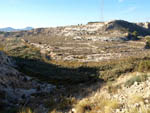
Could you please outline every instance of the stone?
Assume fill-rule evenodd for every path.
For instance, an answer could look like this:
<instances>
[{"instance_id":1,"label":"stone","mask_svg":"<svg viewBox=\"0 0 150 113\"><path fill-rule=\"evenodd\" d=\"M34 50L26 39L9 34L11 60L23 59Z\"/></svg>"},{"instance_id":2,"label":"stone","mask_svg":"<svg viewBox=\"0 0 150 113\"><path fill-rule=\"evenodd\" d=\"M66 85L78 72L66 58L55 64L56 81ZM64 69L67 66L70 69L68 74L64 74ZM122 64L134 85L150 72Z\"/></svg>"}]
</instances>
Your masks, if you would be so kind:
<instances>
[{"instance_id":1,"label":"stone","mask_svg":"<svg viewBox=\"0 0 150 113\"><path fill-rule=\"evenodd\" d=\"M149 102L148 98L147 100L146 98L145 103L148 104Z\"/></svg>"}]
</instances>

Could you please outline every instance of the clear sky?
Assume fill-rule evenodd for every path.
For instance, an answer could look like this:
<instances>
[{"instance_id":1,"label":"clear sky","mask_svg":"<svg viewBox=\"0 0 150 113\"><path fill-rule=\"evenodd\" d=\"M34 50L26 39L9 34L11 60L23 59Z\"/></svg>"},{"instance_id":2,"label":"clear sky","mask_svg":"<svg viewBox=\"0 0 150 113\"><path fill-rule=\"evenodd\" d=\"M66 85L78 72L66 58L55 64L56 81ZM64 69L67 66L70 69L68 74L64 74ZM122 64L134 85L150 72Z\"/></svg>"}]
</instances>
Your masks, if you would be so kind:
<instances>
[{"instance_id":1,"label":"clear sky","mask_svg":"<svg viewBox=\"0 0 150 113\"><path fill-rule=\"evenodd\" d=\"M7 27L22 28L27 26L38 27L47 27L56 26L69 25L80 24L84 24L90 21L100 21L101 19L101 4L100 0L0 0L0 27ZM104 19L105 21L117 19L121 19L131 21L150 21L150 0L104 0Z\"/></svg>"}]
</instances>

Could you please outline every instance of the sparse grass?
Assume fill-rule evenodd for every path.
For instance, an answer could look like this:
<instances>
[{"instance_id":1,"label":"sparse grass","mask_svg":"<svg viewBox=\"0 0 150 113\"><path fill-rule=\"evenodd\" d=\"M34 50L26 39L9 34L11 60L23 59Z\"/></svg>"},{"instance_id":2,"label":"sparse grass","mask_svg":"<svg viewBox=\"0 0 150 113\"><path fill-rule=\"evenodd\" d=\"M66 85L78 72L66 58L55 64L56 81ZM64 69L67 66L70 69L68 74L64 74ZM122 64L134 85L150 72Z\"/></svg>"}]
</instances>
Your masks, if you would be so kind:
<instances>
[{"instance_id":1,"label":"sparse grass","mask_svg":"<svg viewBox=\"0 0 150 113\"><path fill-rule=\"evenodd\" d=\"M45 103L45 107L49 109L49 111L54 111L52 112L57 111L61 111L70 109L73 105L77 103L77 102L76 98L72 97L63 97L61 96L59 97L55 98L57 97L52 97L48 98L46 102Z\"/></svg>"},{"instance_id":2,"label":"sparse grass","mask_svg":"<svg viewBox=\"0 0 150 113\"><path fill-rule=\"evenodd\" d=\"M143 113L150 113L150 108L146 108L145 105L141 105L140 111Z\"/></svg>"},{"instance_id":3,"label":"sparse grass","mask_svg":"<svg viewBox=\"0 0 150 113\"><path fill-rule=\"evenodd\" d=\"M105 62L104 61L98 62L83 62L71 61L73 62L65 61L51 61L52 64L59 65L65 67L71 68L75 68L83 66L97 69L99 70L99 78L104 79L106 81L112 81L119 77L121 74L131 72L135 70L136 70L136 66L140 60L143 60L139 58L127 58L125 59L116 60L112 60Z\"/></svg>"},{"instance_id":4,"label":"sparse grass","mask_svg":"<svg viewBox=\"0 0 150 113\"><path fill-rule=\"evenodd\" d=\"M140 62L138 67L138 71L141 72L146 72L150 71L150 60L144 60Z\"/></svg>"},{"instance_id":5,"label":"sparse grass","mask_svg":"<svg viewBox=\"0 0 150 113\"><path fill-rule=\"evenodd\" d=\"M108 91L109 93L113 93L113 94L118 92L119 89L121 89L121 85L120 84L116 85L112 85L114 84L111 82L109 82L107 83L108 87Z\"/></svg>"},{"instance_id":6,"label":"sparse grass","mask_svg":"<svg viewBox=\"0 0 150 113\"><path fill-rule=\"evenodd\" d=\"M135 71L139 69L138 66L140 62L147 60L149 60L150 58L138 57L131 57L114 60L103 61L99 62L89 62L69 61L61 61L63 60L56 61L52 60L48 61L44 60L44 59L40 53L40 50L37 48L27 45L20 46L12 49L10 49L12 45L14 48L14 44L20 44L19 39L15 40L12 40L8 41L7 45L8 51L7 50L8 55L16 57L17 63L19 66L20 67L24 67L20 69L23 72L31 76L37 77L42 79L46 78L41 76L45 75L50 77L49 80L48 78L49 82L57 83L62 80L62 77L66 83L71 81L72 82L81 80L80 81L80 82L89 80L89 78L100 79L102 79L106 81L112 81L116 79L121 75L125 73L131 72ZM34 60L36 59L39 61L40 61L44 63L38 63L38 62ZM59 70L56 68L61 68L61 72L56 71ZM10 43L15 43L13 44L8 44ZM18 60L21 59L23 60ZM52 77L49 76L54 76ZM55 66L55 70L54 68Z\"/></svg>"},{"instance_id":7,"label":"sparse grass","mask_svg":"<svg viewBox=\"0 0 150 113\"><path fill-rule=\"evenodd\" d=\"M29 108L24 108L17 113L35 113Z\"/></svg>"},{"instance_id":8,"label":"sparse grass","mask_svg":"<svg viewBox=\"0 0 150 113\"><path fill-rule=\"evenodd\" d=\"M0 51L4 51L4 44L3 46L2 42L0 42ZM0 41L1 41L1 40L0 39Z\"/></svg>"},{"instance_id":9,"label":"sparse grass","mask_svg":"<svg viewBox=\"0 0 150 113\"><path fill-rule=\"evenodd\" d=\"M132 107L129 111L129 112L126 113L138 113L139 111L139 109L135 107L133 109Z\"/></svg>"},{"instance_id":10,"label":"sparse grass","mask_svg":"<svg viewBox=\"0 0 150 113\"><path fill-rule=\"evenodd\" d=\"M40 50L36 48L34 48L27 46L23 46L21 47L17 47L13 49L8 51L7 53L11 55L11 56L18 57L26 59L41 59L41 57Z\"/></svg>"},{"instance_id":11,"label":"sparse grass","mask_svg":"<svg viewBox=\"0 0 150 113\"><path fill-rule=\"evenodd\" d=\"M144 37L147 42L150 42L150 35L148 35Z\"/></svg>"},{"instance_id":12,"label":"sparse grass","mask_svg":"<svg viewBox=\"0 0 150 113\"><path fill-rule=\"evenodd\" d=\"M0 51L3 51L4 50L1 46L0 49Z\"/></svg>"},{"instance_id":13,"label":"sparse grass","mask_svg":"<svg viewBox=\"0 0 150 113\"><path fill-rule=\"evenodd\" d=\"M150 36L145 36L146 43L145 48L146 49L150 49Z\"/></svg>"},{"instance_id":14,"label":"sparse grass","mask_svg":"<svg viewBox=\"0 0 150 113\"><path fill-rule=\"evenodd\" d=\"M145 58L146 57L135 57L113 60L97 62L89 62L67 61L45 61L40 53L40 50L36 48L29 46L25 45L25 46L13 48L6 52L15 59L20 71L30 76L38 78L40 80L55 84L56 85L76 85L80 83L84 84L84 83L88 82L93 83L97 80L100 79L107 81L106 82L115 80L121 75L125 73L132 72L140 70L143 70L148 71L146 62L150 59L149 57ZM59 102L55 102L54 98L50 98L46 104L46 107L52 107L52 112L57 113L57 110L62 110L70 108L75 104L75 108L77 109L78 113L94 113L100 110L104 113L111 113L113 109L121 108L121 104L116 100L110 100L106 98L102 97L98 98L88 99L81 100L78 104L76 104L77 100L75 98L71 98L61 97ZM146 80L146 75L142 75L144 76L140 76L132 78L124 84L128 86L132 85L135 81L140 82ZM109 92L112 93L116 93L118 88L120 88L120 86L111 86L110 84L109 88ZM19 112L21 113L33 113L30 111L27 112L26 110L24 111ZM139 97L137 100L140 101ZM84 93L80 91L79 93ZM77 89L78 90L82 88Z\"/></svg>"},{"instance_id":15,"label":"sparse grass","mask_svg":"<svg viewBox=\"0 0 150 113\"><path fill-rule=\"evenodd\" d=\"M97 106L100 107L101 111L105 113L112 113L114 109L117 109L121 107L121 104L116 100L111 100L105 98L101 99L100 104Z\"/></svg>"},{"instance_id":16,"label":"sparse grass","mask_svg":"<svg viewBox=\"0 0 150 113\"><path fill-rule=\"evenodd\" d=\"M68 62L62 62L68 65L66 68L64 65L53 64L51 61L46 61L45 58L43 58L42 54L41 54L39 49L28 45L23 45L25 44L21 45L23 46L17 45L17 41L19 40L15 41L13 40L16 45L13 44L13 47L15 48L11 48L12 44L7 43L8 47L6 48L9 48L7 52L8 55L13 57L15 60L19 70L20 71L30 76L35 77L43 81L44 81L58 85L59 84L73 84L77 83L86 82L89 80L94 80L98 79L98 69L94 67L91 67L80 65L80 63L78 63L74 62L74 65L78 65L75 67L68 67L70 66ZM73 63L73 62L71 63L72 65ZM18 43L20 43L19 41ZM10 44L10 48L9 46ZM14 47L15 46L17 47Z\"/></svg>"},{"instance_id":17,"label":"sparse grass","mask_svg":"<svg viewBox=\"0 0 150 113\"><path fill-rule=\"evenodd\" d=\"M134 107L130 109L128 110L130 111L126 113L150 113L150 108L147 108L143 103L142 106L141 104L139 108L135 107Z\"/></svg>"},{"instance_id":18,"label":"sparse grass","mask_svg":"<svg viewBox=\"0 0 150 113\"><path fill-rule=\"evenodd\" d=\"M56 61L52 60L48 61L45 61L40 53L40 50L36 48L30 46L24 45L26 46L18 47L8 51L8 54L11 56L15 56L16 61L20 68L20 69L22 72L34 77L40 78L42 80L50 82L58 85L61 80L62 84L70 83L84 82L89 80L91 78L98 79L102 79L106 81L112 81L116 79L122 74L135 71L137 70L137 65L145 59L146 58L126 58L118 60L112 60L105 62L88 62L68 61L60 61L62 60ZM36 59L41 62L38 62L34 59ZM50 77L45 79L45 76ZM62 71L57 71L59 69Z\"/></svg>"},{"instance_id":19,"label":"sparse grass","mask_svg":"<svg viewBox=\"0 0 150 113\"><path fill-rule=\"evenodd\" d=\"M59 112L55 109L49 112L47 113L61 113L63 112Z\"/></svg>"},{"instance_id":20,"label":"sparse grass","mask_svg":"<svg viewBox=\"0 0 150 113\"><path fill-rule=\"evenodd\" d=\"M76 104L76 99L72 97L73 98L69 97L71 98L61 98L61 102L57 104L57 108L60 110L65 110L63 109L71 108L73 104Z\"/></svg>"},{"instance_id":21,"label":"sparse grass","mask_svg":"<svg viewBox=\"0 0 150 113\"><path fill-rule=\"evenodd\" d=\"M76 106L75 108L78 113L84 113L88 111L92 111L91 110L92 103L87 99L80 101Z\"/></svg>"},{"instance_id":22,"label":"sparse grass","mask_svg":"<svg viewBox=\"0 0 150 113\"><path fill-rule=\"evenodd\" d=\"M112 111L121 107L121 104L116 100L111 100L104 97L99 97L101 98L93 98L81 100L76 106L75 108L76 108L77 113L93 113L97 112L108 113L110 113L114 112Z\"/></svg>"},{"instance_id":23,"label":"sparse grass","mask_svg":"<svg viewBox=\"0 0 150 113\"><path fill-rule=\"evenodd\" d=\"M139 95L133 95L129 97L128 104L132 104L130 105L137 103L143 102L144 104L144 100L143 96L142 96L138 94Z\"/></svg>"},{"instance_id":24,"label":"sparse grass","mask_svg":"<svg viewBox=\"0 0 150 113\"><path fill-rule=\"evenodd\" d=\"M146 74L142 75L134 76L125 82L125 87L129 87L135 83L136 82L142 82L147 80L148 75L144 75Z\"/></svg>"}]
</instances>

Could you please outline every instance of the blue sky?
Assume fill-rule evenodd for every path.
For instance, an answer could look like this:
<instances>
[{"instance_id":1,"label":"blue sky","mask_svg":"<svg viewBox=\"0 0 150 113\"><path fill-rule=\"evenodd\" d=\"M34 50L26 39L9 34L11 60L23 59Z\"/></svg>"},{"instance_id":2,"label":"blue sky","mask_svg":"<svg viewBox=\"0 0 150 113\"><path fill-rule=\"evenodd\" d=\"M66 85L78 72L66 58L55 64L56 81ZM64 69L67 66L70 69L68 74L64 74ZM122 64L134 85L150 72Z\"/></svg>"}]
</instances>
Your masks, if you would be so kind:
<instances>
[{"instance_id":1,"label":"blue sky","mask_svg":"<svg viewBox=\"0 0 150 113\"><path fill-rule=\"evenodd\" d=\"M0 0L0 27L8 27L22 28L27 26L38 27L62 26L64 25L85 24L90 21L97 21L101 20L101 4L100 0ZM150 0L104 0L104 19L105 21L117 19L121 19L131 21L150 21L150 12L149 14L150 8Z\"/></svg>"}]
</instances>

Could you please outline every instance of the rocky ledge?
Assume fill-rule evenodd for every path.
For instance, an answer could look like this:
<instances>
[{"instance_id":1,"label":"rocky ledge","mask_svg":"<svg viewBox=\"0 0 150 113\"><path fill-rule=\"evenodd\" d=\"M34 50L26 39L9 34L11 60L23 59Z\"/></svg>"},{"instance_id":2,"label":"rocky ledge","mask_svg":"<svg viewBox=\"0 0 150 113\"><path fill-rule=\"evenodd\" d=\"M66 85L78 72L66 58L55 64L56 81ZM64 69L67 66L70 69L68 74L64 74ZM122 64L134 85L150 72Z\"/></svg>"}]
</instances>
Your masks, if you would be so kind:
<instances>
[{"instance_id":1,"label":"rocky ledge","mask_svg":"<svg viewBox=\"0 0 150 113\"><path fill-rule=\"evenodd\" d=\"M52 92L52 90L56 87L50 84L44 83L43 83L39 81L27 76L15 69L15 63L4 53L0 51L0 101L0 108L1 106L3 107L16 106L20 106L20 104L24 104L22 105L28 104L29 100L34 98L35 99L34 95L40 94L43 93L48 93Z\"/></svg>"}]
</instances>

